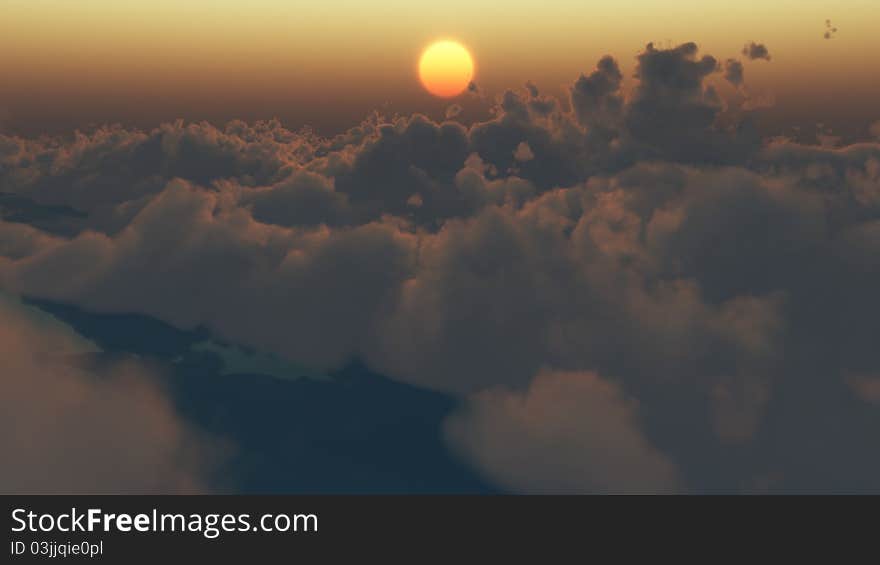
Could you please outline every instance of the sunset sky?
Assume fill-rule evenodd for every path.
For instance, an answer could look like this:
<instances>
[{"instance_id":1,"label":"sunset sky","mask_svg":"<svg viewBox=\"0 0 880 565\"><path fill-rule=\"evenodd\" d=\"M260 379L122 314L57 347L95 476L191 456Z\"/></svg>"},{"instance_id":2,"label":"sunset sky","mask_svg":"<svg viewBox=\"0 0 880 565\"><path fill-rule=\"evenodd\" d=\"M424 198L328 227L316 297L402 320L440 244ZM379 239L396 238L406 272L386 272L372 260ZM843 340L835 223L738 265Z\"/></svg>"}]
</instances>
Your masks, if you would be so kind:
<instances>
[{"instance_id":1,"label":"sunset sky","mask_svg":"<svg viewBox=\"0 0 880 565\"><path fill-rule=\"evenodd\" d=\"M452 0L427 4L400 0L303 2L276 0L117 1L113 0L4 0L0 29L0 58L5 72L0 88L0 114L7 124L32 131L37 125L54 131L113 121L146 127L175 118L220 120L280 117L293 128L308 124L329 134L377 109L390 113L420 111L440 117L446 105L421 89L415 69L420 51L435 38L455 38L469 48L476 61L476 83L491 98L530 79L546 93L559 93L605 53L617 57L626 77L631 76L635 54L651 41L660 46L693 41L720 60L737 56L745 41L766 42L772 54L772 63L747 66L749 88L786 106L785 123L812 120L848 127L875 107L880 94L880 42L876 4L873 0L746 0L720 3L697 0L623 0L608 2L578 0L490 1ZM823 40L826 18L839 30L831 40ZM477 101L470 101L474 117L480 117Z\"/></svg>"},{"instance_id":2,"label":"sunset sky","mask_svg":"<svg viewBox=\"0 0 880 565\"><path fill-rule=\"evenodd\" d=\"M18 455L0 467L0 487L15 492L500 493L880 493L880 23L878 0L688 0L540 1L0 0L0 357L14 369L0 372L0 414L16 425L0 426L0 452Z\"/></svg>"}]
</instances>

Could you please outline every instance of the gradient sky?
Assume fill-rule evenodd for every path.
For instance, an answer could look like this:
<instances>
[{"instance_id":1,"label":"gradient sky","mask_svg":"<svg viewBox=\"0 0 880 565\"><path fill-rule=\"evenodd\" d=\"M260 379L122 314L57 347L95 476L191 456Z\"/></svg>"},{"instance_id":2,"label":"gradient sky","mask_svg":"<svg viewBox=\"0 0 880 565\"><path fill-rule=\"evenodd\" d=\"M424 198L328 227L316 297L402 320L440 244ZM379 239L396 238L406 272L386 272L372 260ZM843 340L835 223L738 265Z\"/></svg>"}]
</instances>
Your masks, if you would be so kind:
<instances>
[{"instance_id":1,"label":"gradient sky","mask_svg":"<svg viewBox=\"0 0 880 565\"><path fill-rule=\"evenodd\" d=\"M0 20L0 60L5 70L0 89L0 121L21 128L52 130L115 121L145 126L176 118L222 120L280 117L292 126L308 124L320 129L338 130L375 108L404 112L423 111L439 116L448 102L432 99L419 86L415 69L419 53L433 38L456 37L473 51L477 67L476 81L490 97L532 79L545 92L559 92L606 53L614 54L629 77L636 53L650 40L662 45L693 41L720 60L736 56L749 39L768 44L773 61L746 64L747 83L752 90L797 103L786 105L787 111L820 121L873 120L880 91L877 26L879 22L876 0L742 0L733 4L693 0L619 0L615 1L549 0L544 2L448 0L431 4L400 0L301 2L277 0L192 0L186 3L173 0L2 0L3 16ZM840 30L832 41L822 39L826 17Z\"/></svg>"}]
</instances>

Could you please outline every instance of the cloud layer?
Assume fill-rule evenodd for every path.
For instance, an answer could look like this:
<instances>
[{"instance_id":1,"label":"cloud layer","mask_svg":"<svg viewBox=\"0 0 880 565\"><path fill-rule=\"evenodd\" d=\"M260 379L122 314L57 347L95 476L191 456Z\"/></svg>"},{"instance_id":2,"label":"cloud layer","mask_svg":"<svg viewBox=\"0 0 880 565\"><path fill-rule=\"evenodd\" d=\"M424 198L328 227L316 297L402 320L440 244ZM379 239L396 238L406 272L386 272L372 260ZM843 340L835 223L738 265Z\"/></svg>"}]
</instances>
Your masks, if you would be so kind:
<instances>
[{"instance_id":1,"label":"cloud layer","mask_svg":"<svg viewBox=\"0 0 880 565\"><path fill-rule=\"evenodd\" d=\"M145 313L184 328L205 326L221 337L321 369L339 367L354 356L393 378L470 398L469 408L450 423L455 445L499 481L518 490L651 490L732 491L765 489L838 490L880 489L880 455L870 440L880 431L876 406L851 387L851 376L878 374L880 218L880 145L871 142L834 149L760 138L744 114L725 103L712 84L721 70L718 60L689 43L665 50L649 44L638 57L637 84L626 95L618 63L608 56L572 84L567 102L544 96L534 86L499 96L493 119L468 126L415 115L387 122L377 115L332 140L288 131L278 123L168 124L149 132L110 128L71 139L0 138L0 187L44 211L75 210L62 232L24 221L0 221L0 285L9 291L74 303L96 311ZM507 462L541 452L549 467L512 470ZM607 424L616 447L605 453L592 428ZM573 414L564 418L544 406L565 401ZM727 62L725 77L741 79ZM650 478L638 468L659 468Z\"/></svg>"}]
</instances>

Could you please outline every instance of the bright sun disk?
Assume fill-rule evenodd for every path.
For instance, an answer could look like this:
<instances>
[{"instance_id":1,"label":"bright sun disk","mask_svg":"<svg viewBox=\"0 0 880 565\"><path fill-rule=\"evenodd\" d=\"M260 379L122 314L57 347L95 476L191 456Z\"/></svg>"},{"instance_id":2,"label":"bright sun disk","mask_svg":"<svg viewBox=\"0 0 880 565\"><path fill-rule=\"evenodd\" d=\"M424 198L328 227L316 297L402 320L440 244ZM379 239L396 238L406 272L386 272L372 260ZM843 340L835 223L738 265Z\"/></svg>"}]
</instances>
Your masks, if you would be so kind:
<instances>
[{"instance_id":1,"label":"bright sun disk","mask_svg":"<svg viewBox=\"0 0 880 565\"><path fill-rule=\"evenodd\" d=\"M430 93L440 97L450 97L458 95L467 88L473 77L474 71L474 65L472 57L465 47L458 42L447 40L434 42L426 48L422 54L419 63L419 76L423 85Z\"/></svg>"}]
</instances>

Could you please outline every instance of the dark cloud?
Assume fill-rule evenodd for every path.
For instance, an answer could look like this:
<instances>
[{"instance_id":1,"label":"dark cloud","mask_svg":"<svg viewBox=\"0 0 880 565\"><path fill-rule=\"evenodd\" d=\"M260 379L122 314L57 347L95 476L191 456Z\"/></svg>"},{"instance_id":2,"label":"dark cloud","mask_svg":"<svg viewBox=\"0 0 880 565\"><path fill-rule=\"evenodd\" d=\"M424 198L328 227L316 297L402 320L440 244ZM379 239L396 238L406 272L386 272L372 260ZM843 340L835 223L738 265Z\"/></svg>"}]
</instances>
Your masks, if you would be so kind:
<instances>
[{"instance_id":1,"label":"dark cloud","mask_svg":"<svg viewBox=\"0 0 880 565\"><path fill-rule=\"evenodd\" d=\"M26 139L0 136L0 190L38 206L65 206L79 214L68 231L48 230L43 208L23 206L0 222L0 288L103 312L139 312L184 328L207 327L220 338L326 371L356 358L397 380L462 396L468 407L449 422L449 439L464 456L500 483L517 490L660 491L732 492L767 484L780 491L846 491L879 489L880 457L870 441L880 429L870 390L880 367L876 345L880 202L880 144L827 147L761 139L708 83L720 63L689 42L666 50L649 45L639 54L632 93L625 97L618 63L607 56L569 88L571 110L531 88L499 95L492 119L467 126L416 115L387 121L376 115L331 140L288 131L276 122L225 126L171 124L150 132L107 129L72 139ZM602 461L594 427L608 427L620 440ZM543 407L564 401L578 414L567 418ZM512 470L507 463L526 459L531 464Z\"/></svg>"},{"instance_id":2,"label":"dark cloud","mask_svg":"<svg viewBox=\"0 0 880 565\"><path fill-rule=\"evenodd\" d=\"M451 122L438 125L419 115L380 127L378 136L365 142L349 163L335 175L336 190L347 195L365 219L378 218L382 213L399 214L407 209L407 201L417 193L425 204L420 212L426 220L432 217L454 215L461 204L457 194L444 189L452 180L470 151L467 130L459 124Z\"/></svg>"},{"instance_id":3,"label":"dark cloud","mask_svg":"<svg viewBox=\"0 0 880 565\"><path fill-rule=\"evenodd\" d=\"M555 98L544 96L540 96L536 98L531 98L528 102L529 108L533 115L540 118L546 118L554 116L557 112L558 106L558 102Z\"/></svg>"},{"instance_id":4,"label":"dark cloud","mask_svg":"<svg viewBox=\"0 0 880 565\"><path fill-rule=\"evenodd\" d=\"M250 209L254 218L258 221L269 224L293 226L344 225L351 221L352 212L346 195L336 192L332 181L319 174L303 171L293 174L282 181L264 188L243 189L234 184L232 190L240 194L238 201L241 205Z\"/></svg>"},{"instance_id":5,"label":"dark cloud","mask_svg":"<svg viewBox=\"0 0 880 565\"><path fill-rule=\"evenodd\" d=\"M724 70L724 78L732 84L738 87L742 85L744 80L744 71L742 63L734 59L729 59L725 61Z\"/></svg>"},{"instance_id":6,"label":"dark cloud","mask_svg":"<svg viewBox=\"0 0 880 565\"><path fill-rule=\"evenodd\" d=\"M772 59L768 49L764 44L758 43L752 41L745 45L742 50L742 54L750 60L757 60L762 59L768 61Z\"/></svg>"},{"instance_id":7,"label":"dark cloud","mask_svg":"<svg viewBox=\"0 0 880 565\"><path fill-rule=\"evenodd\" d=\"M620 89L622 78L617 62L611 56L605 56L599 62L596 69L588 76L582 75L574 84L571 89L571 104L578 122L583 125L611 125L618 120L622 110L623 98Z\"/></svg>"},{"instance_id":8,"label":"dark cloud","mask_svg":"<svg viewBox=\"0 0 880 565\"><path fill-rule=\"evenodd\" d=\"M539 97L539 90L537 86L531 81L527 81L525 85L526 88L529 93L530 97L535 98Z\"/></svg>"}]
</instances>

